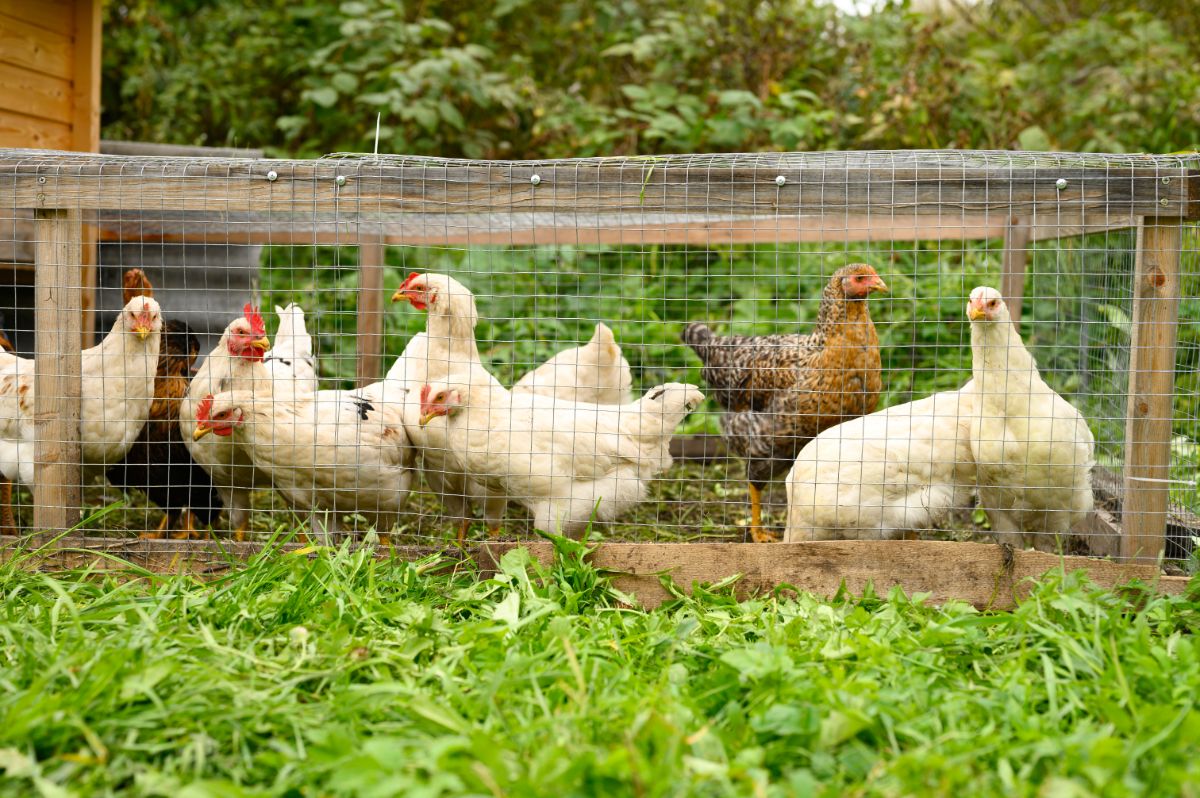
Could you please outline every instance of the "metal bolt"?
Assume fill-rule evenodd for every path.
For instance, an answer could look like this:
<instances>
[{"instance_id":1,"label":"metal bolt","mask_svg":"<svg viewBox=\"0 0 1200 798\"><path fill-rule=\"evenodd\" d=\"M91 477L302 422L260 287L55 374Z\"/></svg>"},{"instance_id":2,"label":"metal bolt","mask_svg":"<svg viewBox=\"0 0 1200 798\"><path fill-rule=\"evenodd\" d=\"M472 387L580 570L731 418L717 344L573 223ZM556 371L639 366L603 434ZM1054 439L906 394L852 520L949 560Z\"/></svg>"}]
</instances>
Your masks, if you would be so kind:
<instances>
[{"instance_id":1,"label":"metal bolt","mask_svg":"<svg viewBox=\"0 0 1200 798\"><path fill-rule=\"evenodd\" d=\"M341 187L345 185L347 181L346 177L343 175L336 175L335 182L337 186Z\"/></svg>"},{"instance_id":2,"label":"metal bolt","mask_svg":"<svg viewBox=\"0 0 1200 798\"><path fill-rule=\"evenodd\" d=\"M786 176L782 175L778 175L775 179L776 186L782 186L786 184L787 180Z\"/></svg>"},{"instance_id":3,"label":"metal bolt","mask_svg":"<svg viewBox=\"0 0 1200 798\"><path fill-rule=\"evenodd\" d=\"M534 174L530 178L530 183L535 186L539 185L541 181L540 175Z\"/></svg>"},{"instance_id":4,"label":"metal bolt","mask_svg":"<svg viewBox=\"0 0 1200 798\"><path fill-rule=\"evenodd\" d=\"M1165 176L1161 178L1161 182L1165 185L1166 185L1170 184L1171 180L1170 176Z\"/></svg>"},{"instance_id":5,"label":"metal bolt","mask_svg":"<svg viewBox=\"0 0 1200 798\"><path fill-rule=\"evenodd\" d=\"M1067 187L1068 181L1064 178L1059 178L1056 182L1056 186L1057 190L1061 191Z\"/></svg>"},{"instance_id":6,"label":"metal bolt","mask_svg":"<svg viewBox=\"0 0 1200 798\"><path fill-rule=\"evenodd\" d=\"M39 176L36 181L40 184L44 184L48 181L47 180L46 176Z\"/></svg>"},{"instance_id":7,"label":"metal bolt","mask_svg":"<svg viewBox=\"0 0 1200 798\"><path fill-rule=\"evenodd\" d=\"M268 181L272 182L276 181L278 177L278 173L274 170L270 170L266 176Z\"/></svg>"},{"instance_id":8,"label":"metal bolt","mask_svg":"<svg viewBox=\"0 0 1200 798\"><path fill-rule=\"evenodd\" d=\"M1169 202L1168 198L1164 197L1165 198L1160 199L1159 204L1164 207L1168 205L1170 203Z\"/></svg>"}]
</instances>

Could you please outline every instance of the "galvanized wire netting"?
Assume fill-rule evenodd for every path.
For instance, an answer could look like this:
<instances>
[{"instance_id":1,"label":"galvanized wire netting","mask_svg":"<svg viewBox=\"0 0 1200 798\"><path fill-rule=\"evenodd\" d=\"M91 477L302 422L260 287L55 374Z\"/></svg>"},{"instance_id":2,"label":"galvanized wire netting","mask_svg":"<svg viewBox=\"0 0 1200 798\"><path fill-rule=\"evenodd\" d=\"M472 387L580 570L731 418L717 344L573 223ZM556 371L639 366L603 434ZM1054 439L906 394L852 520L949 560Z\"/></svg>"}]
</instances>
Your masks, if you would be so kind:
<instances>
[{"instance_id":1,"label":"galvanized wire netting","mask_svg":"<svg viewBox=\"0 0 1200 798\"><path fill-rule=\"evenodd\" d=\"M32 357L38 301L75 288L95 343L120 326L140 268L165 320L158 382L130 380L135 355L82 360L82 507L121 505L80 531L125 540L160 534L184 548L206 537L258 540L294 528L320 536L441 545L464 536L530 539L537 524L630 541L745 540L755 529L752 494L761 493L761 537L903 537L1000 541L1121 556L1129 487L1167 493L1167 508L1149 509L1165 526L1167 556L1187 556L1200 514L1200 228L1179 218L1195 214L1197 158L979 152L899 152L710 155L534 162L490 162L341 154L314 161L115 157L0 150L0 260L13 266L1 309L17 355ZM1047 441L1012 436L998 453L970 445L997 433L981 403L955 410L962 435L916 430L903 407L972 380L970 296L978 285L1000 289L1045 383L1077 409L1094 439L1094 468L1072 452L1078 436L1054 425ZM1166 239L1169 297L1145 299L1143 331L1163 332L1156 308L1178 300L1174 350L1165 361L1141 359L1142 372L1169 370L1169 434L1146 450L1167 460L1129 479L1129 408L1162 406L1161 380L1130 395L1139 218L1181 230ZM0 467L15 484L16 528L35 528L33 506L63 496L36 477L37 409L20 387L42 385L30 362L7 360L0 375ZM872 341L836 342L855 311L821 314L822 293L837 270L857 262L871 266L889 291L827 300L836 308L867 307L878 339L878 387L872 387ZM403 352L432 322L431 296L458 296L460 284L474 296L478 363L459 324L454 344L431 343L431 361L395 371ZM708 399L672 412L657 438L630 431L659 385L694 384ZM689 322L704 322L717 337L823 333L814 341L741 342L701 354L727 370L716 375L680 337ZM34 301L35 261L54 261L64 228L83 237L70 285L44 285ZM190 380L214 350L246 367L208 383L216 397L203 424ZM1028 400L1008 421L1031 430L1053 403L1020 380L1008 388ZM1085 508L1050 492L1056 478L1086 470L1092 497ZM546 371L546 360L574 346L614 368ZM490 374L507 390L540 367L545 398L476 388ZM788 471L798 455L812 466L793 490L792 504L813 504L802 523L788 520ZM243 365L222 335L240 318L247 323ZM1059 475L1033 467L1038 445L1067 460ZM851 421L870 409L893 409L881 426ZM62 210L81 228L51 227L46 208ZM37 369L56 369L72 356L45 351ZM570 402L599 396L622 403L581 409ZM728 414L741 414L746 425L731 444ZM194 429L209 424L201 444L220 444L198 456ZM846 347L837 358L812 360L823 348ZM433 401L440 390L458 391L456 403ZM819 432L830 447L804 447Z\"/></svg>"}]
</instances>

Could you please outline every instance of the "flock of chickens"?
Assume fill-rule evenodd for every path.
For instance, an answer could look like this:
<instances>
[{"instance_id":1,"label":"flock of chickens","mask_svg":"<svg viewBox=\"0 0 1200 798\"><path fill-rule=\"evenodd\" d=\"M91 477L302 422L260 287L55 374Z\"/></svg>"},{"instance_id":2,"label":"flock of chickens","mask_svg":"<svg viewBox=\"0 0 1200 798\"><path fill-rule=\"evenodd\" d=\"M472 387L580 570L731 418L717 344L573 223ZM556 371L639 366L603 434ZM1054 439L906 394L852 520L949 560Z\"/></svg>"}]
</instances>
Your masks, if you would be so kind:
<instances>
[{"instance_id":1,"label":"flock of chickens","mask_svg":"<svg viewBox=\"0 0 1200 798\"><path fill-rule=\"evenodd\" d=\"M679 423L705 399L696 385L659 384L634 400L629 366L609 327L599 323L589 343L560 353L506 389L483 365L474 335L479 316L473 293L448 275L411 273L391 298L428 313L426 331L413 337L382 381L354 390L320 390L303 312L295 304L282 309L274 346L259 311L248 304L193 374L199 343L183 322L164 320L146 276L137 268L125 274L125 306L105 340L84 353L81 437L85 474L104 473L115 486L140 489L167 513L153 536L196 537L225 509L233 535L242 540L248 528L251 492L269 488L327 533L339 532L345 515L361 515L382 540L401 518L418 471L456 523L460 543L478 515L497 533L510 501L526 507L538 529L577 536L593 521L614 520L646 498L650 481L673 465L669 445ZM1092 507L1093 438L1082 416L1044 383L995 289L976 288L968 301L974 375L962 388L874 413L882 386L879 344L866 298L888 288L870 266L854 263L835 272L823 291L816 328L809 335L715 336L705 324L688 324L682 338L703 361L703 378L722 410L722 431L731 450L746 460L754 540L774 540L761 523L761 492L769 481L788 470L786 541L855 538L895 539L940 524L950 511L980 503L998 532L1019 534L1021 544L1048 548ZM0 526L12 533L11 483L33 484L33 361L0 353Z\"/></svg>"}]
</instances>

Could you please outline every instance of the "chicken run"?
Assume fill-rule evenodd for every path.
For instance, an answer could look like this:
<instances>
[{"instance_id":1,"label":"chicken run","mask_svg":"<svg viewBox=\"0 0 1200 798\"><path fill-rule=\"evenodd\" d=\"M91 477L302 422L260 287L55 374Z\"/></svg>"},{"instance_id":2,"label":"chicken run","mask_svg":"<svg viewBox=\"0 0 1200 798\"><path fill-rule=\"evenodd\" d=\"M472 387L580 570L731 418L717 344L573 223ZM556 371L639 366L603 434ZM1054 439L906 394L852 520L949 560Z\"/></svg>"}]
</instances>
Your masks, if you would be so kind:
<instances>
[{"instance_id":1,"label":"chicken run","mask_svg":"<svg viewBox=\"0 0 1200 798\"><path fill-rule=\"evenodd\" d=\"M596 539L677 541L984 540L1043 551L1126 555L1088 540L1120 535L1132 507L1154 488L1168 556L1186 557L1200 531L1195 469L1200 460L1197 230L1185 220L1200 213L1200 161L941 153L828 154L512 164L339 157L310 163L108 158L0 151L0 186L11 185L10 213L0 200L0 238L20 239L25 224L40 258L53 258L46 191L104 241L138 241L141 250L201 239L264 248L262 284L212 344L187 325L188 311L154 289L150 266L123 271L121 310L100 342L81 353L78 441L84 505L121 507L89 522L109 536L254 542L295 528L315 542L351 538L375 546L533 538L535 531ZM0 356L0 470L5 480L0 521L7 535L34 528L27 490L38 493L40 368L56 362L8 352ZM1150 396L1160 417L1154 454L1140 454L1122 380L1135 410ZM352 387L342 362L373 348L386 369ZM1178 323L1143 301L1142 273L1174 300ZM1157 218L1167 204L1181 223L1169 228ZM196 280L220 280L219 267Z\"/></svg>"}]
</instances>

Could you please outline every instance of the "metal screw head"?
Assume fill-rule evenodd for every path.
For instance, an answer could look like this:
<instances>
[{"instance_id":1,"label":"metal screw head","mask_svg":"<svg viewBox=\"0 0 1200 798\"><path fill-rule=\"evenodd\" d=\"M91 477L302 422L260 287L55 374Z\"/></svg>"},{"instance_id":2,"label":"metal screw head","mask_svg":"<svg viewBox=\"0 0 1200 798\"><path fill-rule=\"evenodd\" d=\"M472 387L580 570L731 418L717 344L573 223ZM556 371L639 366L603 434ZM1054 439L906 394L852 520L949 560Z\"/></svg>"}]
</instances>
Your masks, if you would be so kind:
<instances>
[{"instance_id":1,"label":"metal screw head","mask_svg":"<svg viewBox=\"0 0 1200 798\"><path fill-rule=\"evenodd\" d=\"M343 175L336 175L335 182L337 186L341 187L345 185L347 181L346 177Z\"/></svg>"},{"instance_id":2,"label":"metal screw head","mask_svg":"<svg viewBox=\"0 0 1200 798\"><path fill-rule=\"evenodd\" d=\"M45 175L37 177L37 182L40 184L44 184L48 181Z\"/></svg>"},{"instance_id":3,"label":"metal screw head","mask_svg":"<svg viewBox=\"0 0 1200 798\"><path fill-rule=\"evenodd\" d=\"M786 176L782 175L778 175L775 179L776 186L782 186L786 184L787 180Z\"/></svg>"},{"instance_id":4,"label":"metal screw head","mask_svg":"<svg viewBox=\"0 0 1200 798\"><path fill-rule=\"evenodd\" d=\"M1067 187L1068 181L1064 178L1059 178L1056 182L1056 188L1061 191Z\"/></svg>"},{"instance_id":5,"label":"metal screw head","mask_svg":"<svg viewBox=\"0 0 1200 798\"><path fill-rule=\"evenodd\" d=\"M1165 197L1160 199L1159 203L1160 205L1166 207L1169 203L1169 199Z\"/></svg>"},{"instance_id":6,"label":"metal screw head","mask_svg":"<svg viewBox=\"0 0 1200 798\"><path fill-rule=\"evenodd\" d=\"M536 174L532 174L530 178L530 183L535 186L540 184L541 180L540 176Z\"/></svg>"},{"instance_id":7,"label":"metal screw head","mask_svg":"<svg viewBox=\"0 0 1200 798\"><path fill-rule=\"evenodd\" d=\"M268 180L272 182L276 181L278 177L278 173L274 170L270 170L266 176Z\"/></svg>"},{"instance_id":8,"label":"metal screw head","mask_svg":"<svg viewBox=\"0 0 1200 798\"><path fill-rule=\"evenodd\" d=\"M1171 178L1169 176L1165 176L1161 178L1161 180L1162 184L1166 185L1170 183L1171 182Z\"/></svg>"}]
</instances>

